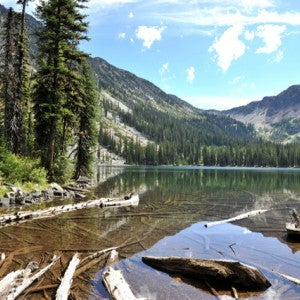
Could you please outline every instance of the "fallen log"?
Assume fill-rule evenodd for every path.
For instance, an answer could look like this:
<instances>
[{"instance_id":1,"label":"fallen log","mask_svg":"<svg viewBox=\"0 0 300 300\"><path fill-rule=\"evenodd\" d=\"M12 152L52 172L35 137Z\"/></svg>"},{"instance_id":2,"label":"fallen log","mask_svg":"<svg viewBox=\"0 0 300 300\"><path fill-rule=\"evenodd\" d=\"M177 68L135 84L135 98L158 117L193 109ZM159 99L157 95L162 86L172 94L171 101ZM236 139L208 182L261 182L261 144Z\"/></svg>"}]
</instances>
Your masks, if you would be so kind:
<instances>
[{"instance_id":1,"label":"fallen log","mask_svg":"<svg viewBox=\"0 0 300 300\"><path fill-rule=\"evenodd\" d=\"M68 299L69 291L71 287L73 279L73 276L75 272L76 268L80 262L80 260L78 256L78 253L76 253L72 258L61 282L61 283L58 288L56 294L56 300L66 300Z\"/></svg>"},{"instance_id":2,"label":"fallen log","mask_svg":"<svg viewBox=\"0 0 300 300\"><path fill-rule=\"evenodd\" d=\"M18 281L14 281L15 285L17 284L17 286L15 286L11 289L10 290L6 296L6 298L2 298L0 299L12 300L16 299L20 294L36 280L38 279L56 263L59 258L60 257L54 256L51 263L30 277L31 273L29 269L27 269L24 277L20 279L18 277Z\"/></svg>"},{"instance_id":3,"label":"fallen log","mask_svg":"<svg viewBox=\"0 0 300 300\"><path fill-rule=\"evenodd\" d=\"M119 270L115 270L111 267L108 267L108 268L103 274L102 278L105 286L113 300L135 300L139 299L141 300L146 298L136 298L132 291L130 287L124 278L122 272Z\"/></svg>"},{"instance_id":4,"label":"fallen log","mask_svg":"<svg viewBox=\"0 0 300 300\"><path fill-rule=\"evenodd\" d=\"M149 256L147 257L142 257L142 261L148 265L162 271L169 272L175 274L180 274L187 278L193 279L198 281L200 280L204 282L214 283L214 285L227 290L230 291L233 285L238 290L252 292L264 291L272 285L259 270L250 266L241 263L237 261L223 260L208 260L188 258L172 257L153 257Z\"/></svg>"},{"instance_id":5,"label":"fallen log","mask_svg":"<svg viewBox=\"0 0 300 300\"><path fill-rule=\"evenodd\" d=\"M219 221L209 222L204 225L206 227L210 227L221 224L225 223L232 222L247 218L255 216L267 212L265 211L269 211L266 209L262 209L264 210L255 210L245 213L238 215L238 216L227 219L221 220Z\"/></svg>"},{"instance_id":6,"label":"fallen log","mask_svg":"<svg viewBox=\"0 0 300 300\"><path fill-rule=\"evenodd\" d=\"M28 264L28 266L24 269L17 270L9 273L3 278L1 279L0 284L0 299L6 299L9 294L11 291L22 279L23 278L30 276L31 273L38 268L37 264L36 264L32 262Z\"/></svg>"},{"instance_id":7,"label":"fallen log","mask_svg":"<svg viewBox=\"0 0 300 300\"><path fill-rule=\"evenodd\" d=\"M132 197L126 200L124 199L116 199L102 198L74 204L63 205L49 208L41 210L31 211L19 211L13 214L8 214L0 216L0 227L10 225L15 223L24 221L28 220L39 219L67 212L88 208L118 207L129 206L137 206L139 203L139 195L133 195Z\"/></svg>"}]
</instances>

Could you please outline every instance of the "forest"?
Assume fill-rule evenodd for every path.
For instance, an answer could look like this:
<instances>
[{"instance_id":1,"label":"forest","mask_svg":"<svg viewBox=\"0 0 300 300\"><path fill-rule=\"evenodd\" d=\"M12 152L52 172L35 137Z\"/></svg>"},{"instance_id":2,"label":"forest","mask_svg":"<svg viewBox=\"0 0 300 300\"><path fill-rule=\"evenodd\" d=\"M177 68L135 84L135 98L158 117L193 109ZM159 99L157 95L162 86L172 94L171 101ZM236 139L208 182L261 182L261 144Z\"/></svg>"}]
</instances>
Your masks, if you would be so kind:
<instances>
[{"instance_id":1,"label":"forest","mask_svg":"<svg viewBox=\"0 0 300 300\"><path fill-rule=\"evenodd\" d=\"M85 6L86 0L57 0L43 1L38 5L35 13L42 26L35 32L37 43L37 53L33 60L29 53L28 29L26 23L26 8L29 0L17 0L21 8L19 13L10 8L7 14L1 29L2 40L1 51L1 120L0 143L2 156L2 164L6 165L7 157L5 153L13 154L16 164L23 165L22 159L26 157L38 162L40 173L46 172L47 180L63 182L72 177L87 176L92 173L93 150L95 146L96 135L97 95L95 82L88 61L88 55L79 49L80 41L88 39L87 34L88 24L82 11ZM8 176L4 166L1 170L3 178Z\"/></svg>"},{"instance_id":2,"label":"forest","mask_svg":"<svg viewBox=\"0 0 300 300\"><path fill-rule=\"evenodd\" d=\"M128 164L159 165L190 165L223 166L268 167L300 167L300 148L298 143L294 143L285 145L266 141L256 136L252 126L233 126L228 122L228 118L224 117L214 118L212 123L209 123L207 119L203 121L196 119L189 119L175 118L164 112L159 112L152 108L144 105L134 105L132 113L125 112L110 103L102 100L103 114L107 114L108 111L115 112L124 123L137 129L145 134L151 141L144 147L138 139L123 139L113 134L102 126L99 132L99 143L119 155L125 158ZM207 114L206 118L213 118L214 116ZM226 133L220 128L226 127Z\"/></svg>"}]
</instances>

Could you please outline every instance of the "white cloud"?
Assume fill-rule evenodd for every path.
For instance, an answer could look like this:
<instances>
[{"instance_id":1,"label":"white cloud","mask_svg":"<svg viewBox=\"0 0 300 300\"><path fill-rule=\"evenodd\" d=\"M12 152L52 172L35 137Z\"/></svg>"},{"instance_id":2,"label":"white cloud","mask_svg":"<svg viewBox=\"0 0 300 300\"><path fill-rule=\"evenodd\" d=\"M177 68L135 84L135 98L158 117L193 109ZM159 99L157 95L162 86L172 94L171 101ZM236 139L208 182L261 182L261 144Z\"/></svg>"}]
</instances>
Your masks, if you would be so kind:
<instances>
[{"instance_id":1,"label":"white cloud","mask_svg":"<svg viewBox=\"0 0 300 300\"><path fill-rule=\"evenodd\" d=\"M226 30L220 38L215 40L214 44L209 48L209 52L215 52L214 58L217 62L218 66L225 72L227 71L231 64L233 60L235 60L242 56L245 52L246 46L239 38L243 31L243 26L237 26L233 26Z\"/></svg>"},{"instance_id":2,"label":"white cloud","mask_svg":"<svg viewBox=\"0 0 300 300\"><path fill-rule=\"evenodd\" d=\"M162 75L169 71L169 63L164 63L166 64L163 64L160 70L160 74Z\"/></svg>"},{"instance_id":3,"label":"white cloud","mask_svg":"<svg viewBox=\"0 0 300 300\"><path fill-rule=\"evenodd\" d=\"M187 78L187 80L190 84L194 81L195 77L195 68L192 66L190 66L190 67L186 69L187 76L186 80Z\"/></svg>"},{"instance_id":4,"label":"white cloud","mask_svg":"<svg viewBox=\"0 0 300 300\"><path fill-rule=\"evenodd\" d=\"M286 26L284 25L281 26L277 25L273 25L267 24L269 25L261 25L257 27L256 36L262 38L265 44L263 47L257 49L255 53L262 53L269 54L276 51L280 46L282 42L281 40L281 36L284 32L286 30Z\"/></svg>"},{"instance_id":5,"label":"white cloud","mask_svg":"<svg viewBox=\"0 0 300 300\"><path fill-rule=\"evenodd\" d=\"M134 18L134 16L133 12L130 12L128 16L128 18Z\"/></svg>"},{"instance_id":6,"label":"white cloud","mask_svg":"<svg viewBox=\"0 0 300 300\"><path fill-rule=\"evenodd\" d=\"M123 33L119 33L118 37L120 38L118 39L125 39L126 37L126 33L122 32Z\"/></svg>"},{"instance_id":7,"label":"white cloud","mask_svg":"<svg viewBox=\"0 0 300 300\"><path fill-rule=\"evenodd\" d=\"M165 30L165 27L159 27L155 26L151 27L143 26L138 26L138 28L136 32L136 37L139 39L143 40L143 46L149 49L152 45L154 41L160 41L162 32Z\"/></svg>"},{"instance_id":8,"label":"white cloud","mask_svg":"<svg viewBox=\"0 0 300 300\"><path fill-rule=\"evenodd\" d=\"M255 32L246 30L244 34L245 39L249 41L252 41L253 40L255 36Z\"/></svg>"}]
</instances>

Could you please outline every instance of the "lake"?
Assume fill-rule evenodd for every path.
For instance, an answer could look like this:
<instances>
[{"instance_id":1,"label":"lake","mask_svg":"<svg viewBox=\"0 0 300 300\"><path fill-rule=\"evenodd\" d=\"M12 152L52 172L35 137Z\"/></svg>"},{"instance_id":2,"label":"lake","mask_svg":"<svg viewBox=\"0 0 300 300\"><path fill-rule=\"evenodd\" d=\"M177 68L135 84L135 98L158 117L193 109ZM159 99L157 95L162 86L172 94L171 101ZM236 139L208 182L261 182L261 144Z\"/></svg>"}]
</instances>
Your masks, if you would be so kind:
<instances>
[{"instance_id":1,"label":"lake","mask_svg":"<svg viewBox=\"0 0 300 300\"><path fill-rule=\"evenodd\" d=\"M285 222L290 220L291 210L295 207L300 213L300 169L234 168L160 167L132 167L102 166L97 168L95 194L99 197L112 197L128 195L132 192L140 194L139 207L123 208L89 209L67 213L51 218L36 220L0 229L0 252L10 253L18 249L24 250L15 253L10 269L16 268L33 259L42 265L54 252L62 256L61 265L65 266L72 255L76 252L86 255L99 250L114 246L119 246L120 261L113 266L121 270L136 295L142 296L148 299L215 299L209 289L202 286L188 283L177 276L172 276L154 269L142 263L141 257L146 255L161 256L175 256L210 259L233 259L258 268L268 279L273 286L261 294L241 294L241 297L256 299L300 299L300 287L279 275L284 274L300 279L300 241L288 238L285 229ZM101 276L106 262L100 262L88 271L75 278L71 295L77 299L108 299L108 295L102 283ZM26 299L42 299L53 295L56 280L62 276L63 268L53 270L51 275L27 293ZM222 224L206 228L206 222L226 219L252 210L267 209L266 213L232 223Z\"/></svg>"}]
</instances>

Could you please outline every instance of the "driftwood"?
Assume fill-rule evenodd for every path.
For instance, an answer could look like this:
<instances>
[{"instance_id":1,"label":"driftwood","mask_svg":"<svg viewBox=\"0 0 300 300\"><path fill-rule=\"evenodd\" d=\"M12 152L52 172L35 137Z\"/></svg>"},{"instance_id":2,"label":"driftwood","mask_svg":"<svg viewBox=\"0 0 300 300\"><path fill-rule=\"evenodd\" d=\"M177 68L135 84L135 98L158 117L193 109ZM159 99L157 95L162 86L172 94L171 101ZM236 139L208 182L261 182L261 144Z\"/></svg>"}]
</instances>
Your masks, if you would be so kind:
<instances>
[{"instance_id":1,"label":"driftwood","mask_svg":"<svg viewBox=\"0 0 300 300\"><path fill-rule=\"evenodd\" d=\"M201 280L205 283L206 282L213 283L219 287L229 290L234 286L237 290L257 292L266 290L271 284L260 271L255 268L241 263L237 261L223 260L208 260L174 257L142 257L142 261L150 266L163 271L182 275L186 278Z\"/></svg>"},{"instance_id":2,"label":"driftwood","mask_svg":"<svg viewBox=\"0 0 300 300\"><path fill-rule=\"evenodd\" d=\"M7 279L5 280L11 281L11 285L5 285L6 288L3 290L1 289L0 295L0 299L13 300L17 298L20 294L36 280L38 279L55 264L59 257L54 256L51 263L33 275L32 276L32 272L35 268L34 264L32 264L25 269L9 273L9 274L5 276L5 278L1 280Z\"/></svg>"},{"instance_id":3,"label":"driftwood","mask_svg":"<svg viewBox=\"0 0 300 300\"><path fill-rule=\"evenodd\" d=\"M291 276L281 273L276 272L275 274L276 274L296 284L300 286L300 280Z\"/></svg>"},{"instance_id":4,"label":"driftwood","mask_svg":"<svg viewBox=\"0 0 300 300\"><path fill-rule=\"evenodd\" d=\"M66 271L59 287L57 290L56 295L56 300L67 300L68 298L70 288L72 284L73 278L73 276L78 265L80 261L79 257L77 252L72 258Z\"/></svg>"},{"instance_id":5,"label":"driftwood","mask_svg":"<svg viewBox=\"0 0 300 300\"><path fill-rule=\"evenodd\" d=\"M32 262L28 264L28 266L24 269L22 269L8 273L0 282L0 299L6 299L12 289L15 288L18 283L19 282L24 278L30 276L32 272L38 268L38 266L34 263Z\"/></svg>"},{"instance_id":6,"label":"driftwood","mask_svg":"<svg viewBox=\"0 0 300 300\"><path fill-rule=\"evenodd\" d=\"M5 253L1 253L0 258L0 269L2 265L3 264L6 257Z\"/></svg>"},{"instance_id":7,"label":"driftwood","mask_svg":"<svg viewBox=\"0 0 300 300\"><path fill-rule=\"evenodd\" d=\"M136 298L132 291L130 287L124 278L122 272L119 270L115 270L111 267L107 267L109 268L104 272L102 277L104 284L113 300L134 300L139 299L141 300L145 298Z\"/></svg>"},{"instance_id":8,"label":"driftwood","mask_svg":"<svg viewBox=\"0 0 300 300\"><path fill-rule=\"evenodd\" d=\"M266 209L262 209L264 210L255 210L245 213L239 215L235 217L223 220L212 222L207 223L203 226L208 227L209 227L225 223L237 221L243 219L250 217L251 217L267 212L265 211L269 211Z\"/></svg>"},{"instance_id":9,"label":"driftwood","mask_svg":"<svg viewBox=\"0 0 300 300\"><path fill-rule=\"evenodd\" d=\"M106 261L105 266L108 266L119 261L119 254L116 250L112 250L109 255Z\"/></svg>"},{"instance_id":10,"label":"driftwood","mask_svg":"<svg viewBox=\"0 0 300 300\"><path fill-rule=\"evenodd\" d=\"M114 207L133 206L137 206L139 202L139 195L134 195L127 200L123 199L114 199L102 198L74 204L63 205L35 211L20 211L13 214L7 214L0 217L0 226L10 225L16 222L43 218L48 217L66 212L74 211L79 209L92 208L101 207L99 208L108 207Z\"/></svg>"}]
</instances>

